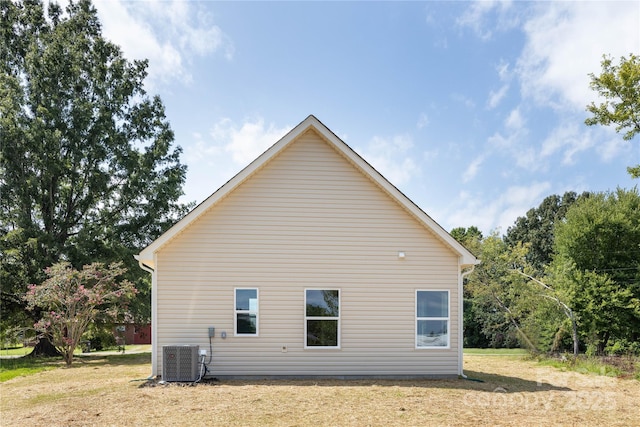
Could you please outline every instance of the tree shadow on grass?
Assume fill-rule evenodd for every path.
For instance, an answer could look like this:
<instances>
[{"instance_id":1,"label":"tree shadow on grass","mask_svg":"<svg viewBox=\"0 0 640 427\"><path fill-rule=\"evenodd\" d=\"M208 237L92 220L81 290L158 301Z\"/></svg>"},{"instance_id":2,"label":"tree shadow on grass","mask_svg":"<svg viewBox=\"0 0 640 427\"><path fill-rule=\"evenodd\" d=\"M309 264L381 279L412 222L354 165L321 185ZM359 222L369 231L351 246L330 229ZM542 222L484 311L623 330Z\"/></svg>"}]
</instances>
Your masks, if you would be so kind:
<instances>
[{"instance_id":1,"label":"tree shadow on grass","mask_svg":"<svg viewBox=\"0 0 640 427\"><path fill-rule=\"evenodd\" d=\"M102 366L142 365L151 363L151 353L134 353L130 354L104 355L86 355L74 356L74 362L70 368L78 368L89 365L97 367Z\"/></svg>"},{"instance_id":2,"label":"tree shadow on grass","mask_svg":"<svg viewBox=\"0 0 640 427\"><path fill-rule=\"evenodd\" d=\"M18 357L4 358L0 359L0 368L3 370L9 370L23 368L28 368L40 366L54 366L64 364L64 363L61 357L30 357L28 355Z\"/></svg>"},{"instance_id":3,"label":"tree shadow on grass","mask_svg":"<svg viewBox=\"0 0 640 427\"><path fill-rule=\"evenodd\" d=\"M9 358L4 358L0 360L0 370L7 371L15 369L28 368L32 368L40 366L53 367L57 367L69 369L80 368L88 366L93 366L97 367L104 366L139 365L151 364L151 353L133 353L131 354L105 355L75 355L71 366L66 366L61 357L41 357L35 358L26 356Z\"/></svg>"},{"instance_id":4,"label":"tree shadow on grass","mask_svg":"<svg viewBox=\"0 0 640 427\"><path fill-rule=\"evenodd\" d=\"M478 387L469 387L469 389L494 392L498 391L507 393L528 392L559 391L571 391L571 388L563 386L558 386L541 381L534 381L514 376L509 376L473 371L466 370L467 379L466 382L479 380Z\"/></svg>"}]
</instances>

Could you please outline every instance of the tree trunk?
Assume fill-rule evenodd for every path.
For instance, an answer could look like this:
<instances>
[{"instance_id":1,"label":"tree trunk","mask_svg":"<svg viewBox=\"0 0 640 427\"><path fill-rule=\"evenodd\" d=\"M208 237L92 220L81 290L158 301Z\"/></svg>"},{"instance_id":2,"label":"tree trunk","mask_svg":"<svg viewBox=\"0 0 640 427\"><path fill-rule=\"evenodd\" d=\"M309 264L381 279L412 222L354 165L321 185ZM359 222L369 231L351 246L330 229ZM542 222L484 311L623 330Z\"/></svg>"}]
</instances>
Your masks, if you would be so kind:
<instances>
[{"instance_id":1,"label":"tree trunk","mask_svg":"<svg viewBox=\"0 0 640 427\"><path fill-rule=\"evenodd\" d=\"M572 326L573 351L574 357L577 357L579 353L579 340L578 336L577 323L574 316L572 312L570 317Z\"/></svg>"},{"instance_id":2,"label":"tree trunk","mask_svg":"<svg viewBox=\"0 0 640 427\"><path fill-rule=\"evenodd\" d=\"M597 345L597 355L602 357L605 353L605 349L609 339L610 335L608 331L601 334L600 333L598 337L599 339Z\"/></svg>"},{"instance_id":3,"label":"tree trunk","mask_svg":"<svg viewBox=\"0 0 640 427\"><path fill-rule=\"evenodd\" d=\"M27 357L58 357L62 355L55 347L51 342L48 336L44 336L39 339L32 352L27 355Z\"/></svg>"}]
</instances>

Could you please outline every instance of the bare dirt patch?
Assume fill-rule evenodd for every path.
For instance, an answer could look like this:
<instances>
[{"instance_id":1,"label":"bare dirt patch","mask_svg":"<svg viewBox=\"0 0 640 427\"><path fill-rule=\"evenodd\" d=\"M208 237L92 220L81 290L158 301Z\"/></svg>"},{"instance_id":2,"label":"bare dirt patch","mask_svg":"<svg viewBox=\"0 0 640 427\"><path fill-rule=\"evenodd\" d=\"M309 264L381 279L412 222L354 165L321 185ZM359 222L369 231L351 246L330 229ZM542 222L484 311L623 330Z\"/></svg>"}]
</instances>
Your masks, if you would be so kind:
<instances>
[{"instance_id":1,"label":"bare dirt patch","mask_svg":"<svg viewBox=\"0 0 640 427\"><path fill-rule=\"evenodd\" d=\"M447 380L369 380L361 381L315 380L237 381L208 382L191 387L173 384L142 387L150 370L149 356L124 359L87 359L72 366L12 379L0 385L2 425L41 426L142 425L213 425L236 426L259 425L305 426L309 425L354 426L419 425L635 425L640 417L639 401L640 382L556 370L518 357L465 355L465 367L468 377L482 382L461 379Z\"/></svg>"}]
</instances>

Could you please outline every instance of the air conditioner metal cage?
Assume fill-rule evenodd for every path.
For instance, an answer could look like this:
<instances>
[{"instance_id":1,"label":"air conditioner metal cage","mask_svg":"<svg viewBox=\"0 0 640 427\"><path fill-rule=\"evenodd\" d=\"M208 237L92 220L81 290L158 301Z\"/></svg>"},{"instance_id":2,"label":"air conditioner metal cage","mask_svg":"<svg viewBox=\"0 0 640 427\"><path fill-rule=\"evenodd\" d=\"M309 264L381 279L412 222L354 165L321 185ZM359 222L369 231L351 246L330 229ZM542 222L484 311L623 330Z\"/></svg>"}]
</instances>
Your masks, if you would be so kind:
<instances>
[{"instance_id":1,"label":"air conditioner metal cage","mask_svg":"<svg viewBox=\"0 0 640 427\"><path fill-rule=\"evenodd\" d=\"M165 381L186 382L192 382L198 380L198 369L199 349L199 345L172 345L163 347L162 379Z\"/></svg>"}]
</instances>

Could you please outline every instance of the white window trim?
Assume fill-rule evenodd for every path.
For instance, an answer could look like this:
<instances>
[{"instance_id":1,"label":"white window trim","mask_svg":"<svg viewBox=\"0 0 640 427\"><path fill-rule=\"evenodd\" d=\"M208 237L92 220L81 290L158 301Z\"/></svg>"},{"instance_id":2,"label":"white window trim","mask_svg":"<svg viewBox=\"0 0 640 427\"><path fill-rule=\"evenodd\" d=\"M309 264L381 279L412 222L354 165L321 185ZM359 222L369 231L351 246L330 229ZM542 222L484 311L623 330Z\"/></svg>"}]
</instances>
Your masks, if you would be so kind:
<instances>
[{"instance_id":1,"label":"white window trim","mask_svg":"<svg viewBox=\"0 0 640 427\"><path fill-rule=\"evenodd\" d=\"M415 348L419 350L438 350L436 349L446 350L451 348L451 292L447 289L416 289L415 294L414 307L414 311L415 323L414 321ZM418 320L447 320L447 346L418 346ZM448 317L418 317L417 313L418 301L418 292L447 292Z\"/></svg>"},{"instance_id":2,"label":"white window trim","mask_svg":"<svg viewBox=\"0 0 640 427\"><path fill-rule=\"evenodd\" d=\"M317 350L332 350L341 349L341 324L342 304L341 300L342 292L340 288L304 288L304 303L303 307L304 325L304 334L303 338L304 349ZM307 295L307 291L338 291L338 317L311 316L306 316ZM307 320L337 320L337 346L307 346Z\"/></svg>"},{"instance_id":3,"label":"white window trim","mask_svg":"<svg viewBox=\"0 0 640 427\"><path fill-rule=\"evenodd\" d=\"M233 305L234 313L233 317L234 329L234 337L255 337L259 336L259 328L260 324L259 315L259 308L260 302L259 289L254 287L239 287L234 289L234 307ZM237 310L237 290L256 290L256 295L257 303L256 310ZM256 314L256 333L252 334L246 333L238 333L237 328L237 314Z\"/></svg>"}]
</instances>

